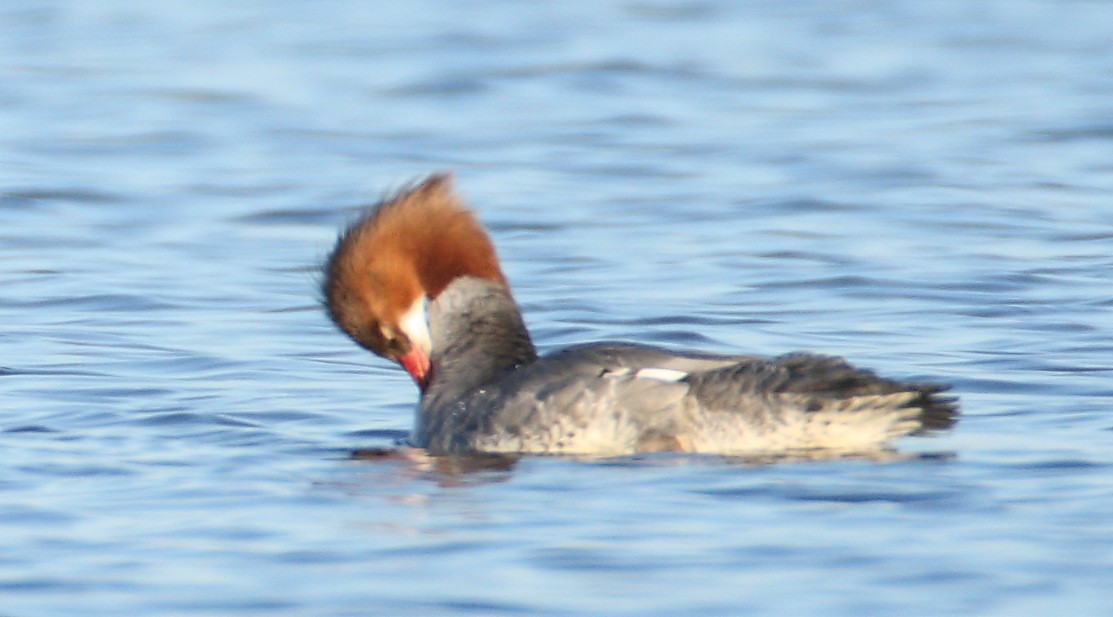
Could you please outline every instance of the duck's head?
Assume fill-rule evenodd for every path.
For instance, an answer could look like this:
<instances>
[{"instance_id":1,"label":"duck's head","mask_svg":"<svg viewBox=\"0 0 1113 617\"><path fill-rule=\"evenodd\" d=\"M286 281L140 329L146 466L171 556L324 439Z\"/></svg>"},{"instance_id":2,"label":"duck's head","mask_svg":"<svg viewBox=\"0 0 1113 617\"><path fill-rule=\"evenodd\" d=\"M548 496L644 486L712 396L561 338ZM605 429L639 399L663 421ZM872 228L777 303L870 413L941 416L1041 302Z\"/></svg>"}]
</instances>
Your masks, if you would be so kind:
<instances>
[{"instance_id":1,"label":"duck's head","mask_svg":"<svg viewBox=\"0 0 1113 617\"><path fill-rule=\"evenodd\" d=\"M453 190L450 174L436 174L384 200L342 233L327 262L324 295L329 314L335 323L358 344L381 356L401 364L424 392L433 376L430 359L433 352L425 306L459 276L471 276L506 284L494 247L482 226Z\"/></svg>"}]
</instances>

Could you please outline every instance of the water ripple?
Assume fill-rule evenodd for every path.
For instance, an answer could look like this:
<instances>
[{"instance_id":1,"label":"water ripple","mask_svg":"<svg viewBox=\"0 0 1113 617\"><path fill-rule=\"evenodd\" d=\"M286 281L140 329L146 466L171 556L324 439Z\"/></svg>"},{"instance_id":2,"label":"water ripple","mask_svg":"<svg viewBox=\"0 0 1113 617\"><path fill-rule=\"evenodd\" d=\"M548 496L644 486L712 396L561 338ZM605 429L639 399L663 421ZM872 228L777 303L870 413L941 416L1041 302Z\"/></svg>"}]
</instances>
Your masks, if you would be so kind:
<instances>
[{"instance_id":1,"label":"water ripple","mask_svg":"<svg viewBox=\"0 0 1113 617\"><path fill-rule=\"evenodd\" d=\"M1101 614L1113 574L1109 469L1113 217L1109 157L1110 13L1102 3L779 3L685 2L328 4L131 3L107 2L0 6L0 395L0 520L7 532L0 560L0 614L109 616L163 614L463 615ZM540 348L614 338L703 350L774 354L799 349L844 355L881 373L951 383L965 410L957 429L855 460L752 460L667 456L615 459L421 457L399 446L412 426L417 391L403 371L343 339L320 310L318 274L339 229L392 188L441 168L450 169L493 236Z\"/></svg>"}]
</instances>

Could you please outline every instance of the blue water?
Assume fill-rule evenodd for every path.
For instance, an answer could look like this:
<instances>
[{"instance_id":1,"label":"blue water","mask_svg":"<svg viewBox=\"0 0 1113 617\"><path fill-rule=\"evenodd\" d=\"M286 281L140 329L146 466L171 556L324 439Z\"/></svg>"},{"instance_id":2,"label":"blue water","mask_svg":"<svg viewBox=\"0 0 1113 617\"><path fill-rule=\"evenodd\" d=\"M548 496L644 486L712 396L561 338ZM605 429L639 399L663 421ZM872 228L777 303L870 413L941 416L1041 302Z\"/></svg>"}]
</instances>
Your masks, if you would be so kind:
<instances>
[{"instance_id":1,"label":"blue water","mask_svg":"<svg viewBox=\"0 0 1113 617\"><path fill-rule=\"evenodd\" d=\"M393 3L388 9L356 2L6 2L0 19L0 616L441 615L639 616L710 615L1113 615L1113 340L1113 13L1104 2L674 2L662 1ZM327 322L318 303L319 266L340 228L359 208L417 176L448 168L490 228L540 347L615 338L713 351L839 353L888 375L948 381L962 398L964 415L954 432L897 444L914 459L746 465L709 458L589 461L535 458L469 473L415 461L350 459L352 450L387 445L411 426L415 391L402 371L356 348Z\"/></svg>"}]
</instances>

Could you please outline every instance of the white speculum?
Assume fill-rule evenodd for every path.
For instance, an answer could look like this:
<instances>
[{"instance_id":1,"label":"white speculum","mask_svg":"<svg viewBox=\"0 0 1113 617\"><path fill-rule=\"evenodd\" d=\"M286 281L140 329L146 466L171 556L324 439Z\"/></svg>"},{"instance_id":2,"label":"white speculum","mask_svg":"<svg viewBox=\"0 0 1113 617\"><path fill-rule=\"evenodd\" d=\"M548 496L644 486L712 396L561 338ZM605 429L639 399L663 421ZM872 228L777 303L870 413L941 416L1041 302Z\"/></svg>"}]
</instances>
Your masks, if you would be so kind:
<instances>
[{"instance_id":1,"label":"white speculum","mask_svg":"<svg viewBox=\"0 0 1113 617\"><path fill-rule=\"evenodd\" d=\"M636 374L636 378L643 378L652 379L660 381L673 382L679 381L688 376L688 372L673 369L659 368L642 368Z\"/></svg>"}]
</instances>

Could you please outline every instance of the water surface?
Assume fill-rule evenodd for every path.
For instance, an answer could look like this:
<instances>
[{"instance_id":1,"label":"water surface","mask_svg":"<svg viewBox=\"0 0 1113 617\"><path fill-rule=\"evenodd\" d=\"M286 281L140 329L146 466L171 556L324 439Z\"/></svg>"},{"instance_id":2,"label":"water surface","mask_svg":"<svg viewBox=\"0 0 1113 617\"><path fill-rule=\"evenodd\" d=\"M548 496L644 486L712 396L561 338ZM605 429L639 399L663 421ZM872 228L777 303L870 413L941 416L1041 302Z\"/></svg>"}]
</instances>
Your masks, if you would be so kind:
<instances>
[{"instance_id":1,"label":"water surface","mask_svg":"<svg viewBox=\"0 0 1113 617\"><path fill-rule=\"evenodd\" d=\"M741 615L985 615L1106 614L1113 575L1110 294L1113 284L1113 14L1098 2L708 2L408 3L381 9L354 2L24 2L0 7L0 580L0 615ZM712 351L837 353L889 375L952 382L966 412L953 433L897 444L912 460L747 465L708 457L591 461L538 458L463 474L400 460L350 460L352 450L387 445L411 426L415 392L402 371L357 349L329 325L318 304L319 266L340 228L360 207L421 174L449 168L491 230L540 347L614 338Z\"/></svg>"}]
</instances>

